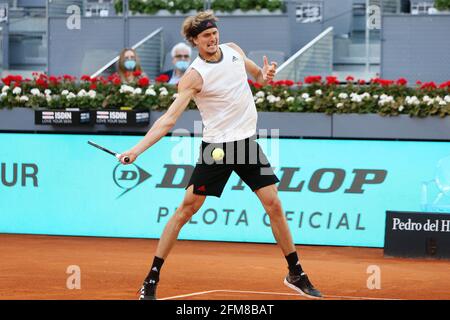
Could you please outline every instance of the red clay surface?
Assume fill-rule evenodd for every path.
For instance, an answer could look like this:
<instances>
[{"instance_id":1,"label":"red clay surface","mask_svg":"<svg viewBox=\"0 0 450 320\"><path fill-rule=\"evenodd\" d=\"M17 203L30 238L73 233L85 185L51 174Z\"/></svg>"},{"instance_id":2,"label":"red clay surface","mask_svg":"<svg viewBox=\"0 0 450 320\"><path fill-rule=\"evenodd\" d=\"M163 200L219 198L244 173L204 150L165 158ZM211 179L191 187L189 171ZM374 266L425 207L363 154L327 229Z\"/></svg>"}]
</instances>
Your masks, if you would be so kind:
<instances>
[{"instance_id":1,"label":"red clay surface","mask_svg":"<svg viewBox=\"0 0 450 320\"><path fill-rule=\"evenodd\" d=\"M0 236L0 299L136 299L138 290L149 269L157 244L157 240L137 239L40 236L30 235L4 235ZM197 299L213 300L218 299L232 300L249 299L253 300L306 299L284 286L283 279L287 271L285 259L277 245L189 241L179 241L164 265L158 290L158 298L166 298L192 300ZM384 258L382 249L341 247L297 246L302 264L314 285L325 295L325 299L360 299L365 298L388 299L450 299L450 260ZM69 265L78 265L81 270L81 289L68 289L66 283L69 276L66 272ZM368 276L367 268L372 265L378 266L381 271L381 289L367 289Z\"/></svg>"}]
</instances>

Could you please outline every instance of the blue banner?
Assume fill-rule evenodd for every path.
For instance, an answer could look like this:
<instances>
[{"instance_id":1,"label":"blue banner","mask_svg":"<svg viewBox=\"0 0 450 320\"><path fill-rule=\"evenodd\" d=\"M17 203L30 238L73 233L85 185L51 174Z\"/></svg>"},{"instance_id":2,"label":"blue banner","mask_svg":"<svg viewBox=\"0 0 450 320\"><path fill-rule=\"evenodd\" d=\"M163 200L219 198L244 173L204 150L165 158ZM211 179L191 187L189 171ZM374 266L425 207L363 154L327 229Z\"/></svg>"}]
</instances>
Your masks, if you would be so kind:
<instances>
[{"instance_id":1,"label":"blue banner","mask_svg":"<svg viewBox=\"0 0 450 320\"><path fill-rule=\"evenodd\" d=\"M127 150L143 138L134 136L104 136L47 134L0 134L0 233L159 238L165 224L183 199L185 185L198 157L200 138L182 137L166 137L139 157L135 164L128 166L120 165L115 158L88 145L88 139L117 151ZM450 190L450 142L362 141L344 140L258 139L280 180L279 194L296 244L305 244L383 247L386 210L401 211L446 210L446 191ZM179 239L274 243L269 223L269 219L258 199L234 173L227 184L221 198L208 197L203 206L181 232Z\"/></svg>"}]
</instances>

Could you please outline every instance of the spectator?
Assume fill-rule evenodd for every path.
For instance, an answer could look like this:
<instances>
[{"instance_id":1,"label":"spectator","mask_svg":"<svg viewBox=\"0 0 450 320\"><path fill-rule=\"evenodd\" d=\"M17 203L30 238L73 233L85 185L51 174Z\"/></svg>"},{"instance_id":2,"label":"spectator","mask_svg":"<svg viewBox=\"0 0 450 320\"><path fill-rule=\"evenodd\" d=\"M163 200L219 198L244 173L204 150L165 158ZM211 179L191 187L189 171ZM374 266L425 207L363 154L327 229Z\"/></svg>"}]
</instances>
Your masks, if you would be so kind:
<instances>
[{"instance_id":1,"label":"spectator","mask_svg":"<svg viewBox=\"0 0 450 320\"><path fill-rule=\"evenodd\" d=\"M190 47L184 43L180 42L173 47L171 51L172 61L174 68L163 73L167 75L169 78L168 84L178 84L178 82L185 72L190 64L191 60L192 51Z\"/></svg>"},{"instance_id":2,"label":"spectator","mask_svg":"<svg viewBox=\"0 0 450 320\"><path fill-rule=\"evenodd\" d=\"M145 73L143 72L141 67L140 60L134 49L126 48L121 51L119 58L118 65L118 73L123 84L128 84L133 83L138 81L142 77L146 77Z\"/></svg>"}]
</instances>

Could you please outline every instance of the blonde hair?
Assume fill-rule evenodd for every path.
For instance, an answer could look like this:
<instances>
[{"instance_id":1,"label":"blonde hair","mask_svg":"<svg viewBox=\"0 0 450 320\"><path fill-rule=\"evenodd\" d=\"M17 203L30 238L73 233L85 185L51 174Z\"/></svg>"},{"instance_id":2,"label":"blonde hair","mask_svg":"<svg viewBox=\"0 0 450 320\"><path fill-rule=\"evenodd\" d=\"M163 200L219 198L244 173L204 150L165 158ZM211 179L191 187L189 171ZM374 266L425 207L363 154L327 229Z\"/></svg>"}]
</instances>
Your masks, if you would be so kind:
<instances>
[{"instance_id":1,"label":"blonde hair","mask_svg":"<svg viewBox=\"0 0 450 320\"><path fill-rule=\"evenodd\" d=\"M195 47L195 43L194 43L192 34L193 30L199 26L203 21L207 20L218 21L218 19L211 10L206 10L208 11L203 11L194 16L190 16L185 19L183 23L181 33L190 44L194 47Z\"/></svg>"},{"instance_id":2,"label":"blonde hair","mask_svg":"<svg viewBox=\"0 0 450 320\"><path fill-rule=\"evenodd\" d=\"M123 82L127 82L128 80L126 76L126 73L130 71L126 69L124 65L125 59L125 53L129 51L133 52L136 60L136 66L134 71L142 71L140 60L135 50L130 48L124 48L121 52L119 57L118 64L118 73L122 81Z\"/></svg>"}]
</instances>

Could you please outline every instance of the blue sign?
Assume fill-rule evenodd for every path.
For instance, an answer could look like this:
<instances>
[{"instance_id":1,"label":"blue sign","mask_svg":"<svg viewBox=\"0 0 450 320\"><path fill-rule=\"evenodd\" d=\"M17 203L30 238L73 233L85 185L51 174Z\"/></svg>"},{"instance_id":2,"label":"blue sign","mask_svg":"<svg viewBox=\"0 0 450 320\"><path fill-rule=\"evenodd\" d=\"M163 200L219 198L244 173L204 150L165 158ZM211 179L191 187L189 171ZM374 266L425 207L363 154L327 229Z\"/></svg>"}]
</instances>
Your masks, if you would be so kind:
<instances>
[{"instance_id":1,"label":"blue sign","mask_svg":"<svg viewBox=\"0 0 450 320\"><path fill-rule=\"evenodd\" d=\"M159 238L166 223L182 201L186 184L198 156L201 138L181 137L166 137L140 156L134 164L124 167L113 157L88 145L88 139L119 152L132 148L142 137L132 136L103 136L47 134L0 134L0 232L4 233ZM444 142L357 141L345 140L258 139L260 144L266 153L280 180L279 193L295 243L304 244L383 247L386 210L399 211L446 210L448 201L446 193L450 188L450 143ZM181 232L179 239L274 243L270 221L258 199L234 173L227 184L221 198L208 197L203 206Z\"/></svg>"}]
</instances>

